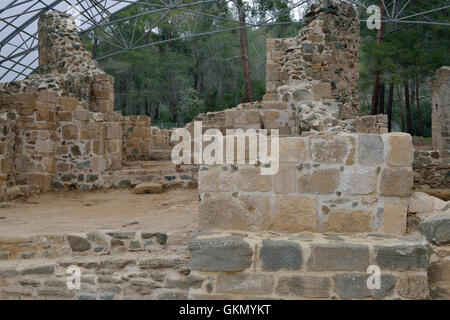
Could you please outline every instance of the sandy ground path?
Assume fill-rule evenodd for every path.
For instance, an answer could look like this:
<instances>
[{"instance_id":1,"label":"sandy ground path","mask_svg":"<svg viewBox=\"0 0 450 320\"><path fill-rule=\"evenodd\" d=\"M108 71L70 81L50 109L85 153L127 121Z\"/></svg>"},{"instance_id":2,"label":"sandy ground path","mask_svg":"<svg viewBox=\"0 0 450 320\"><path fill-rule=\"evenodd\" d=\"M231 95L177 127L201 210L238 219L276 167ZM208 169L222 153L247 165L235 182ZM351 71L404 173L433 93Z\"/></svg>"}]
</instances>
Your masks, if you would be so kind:
<instances>
[{"instance_id":1,"label":"sandy ground path","mask_svg":"<svg viewBox=\"0 0 450 320\"><path fill-rule=\"evenodd\" d=\"M0 236L36 234L64 234L70 232L84 232L103 229L153 230L164 232L186 229L195 229L198 221L198 193L196 189L176 189L161 194L135 195L129 190L112 190L89 192L76 191L51 193L31 196L27 199L19 199L9 203L7 207L0 207ZM123 225L138 222L127 226Z\"/></svg>"}]
</instances>

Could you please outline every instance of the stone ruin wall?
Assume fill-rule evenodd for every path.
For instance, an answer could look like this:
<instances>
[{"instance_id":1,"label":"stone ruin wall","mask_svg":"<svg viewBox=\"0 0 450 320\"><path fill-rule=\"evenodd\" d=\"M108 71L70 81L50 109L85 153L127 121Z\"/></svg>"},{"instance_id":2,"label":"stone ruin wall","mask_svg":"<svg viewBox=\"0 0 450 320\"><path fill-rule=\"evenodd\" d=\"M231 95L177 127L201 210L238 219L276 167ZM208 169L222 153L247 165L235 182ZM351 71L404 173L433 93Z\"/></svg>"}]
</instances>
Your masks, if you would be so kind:
<instances>
[{"instance_id":1,"label":"stone ruin wall","mask_svg":"<svg viewBox=\"0 0 450 320\"><path fill-rule=\"evenodd\" d=\"M20 82L12 82L0 85L0 117L1 121L0 162L0 198L5 199L13 197L18 194L27 194L27 189L34 191L48 191L53 189L70 188L89 189L93 188L117 186L121 181L111 181L111 174L106 174L107 179L102 179L101 173L122 168L122 160L150 160L149 147L159 153L159 160L168 160L171 147L169 139L170 131L150 127L150 118L145 116L133 117L124 117L114 111L114 79L102 71L91 58L91 54L83 48L71 16L50 11L42 15L38 23L39 41L39 72ZM128 134L134 130L140 135L136 143L137 134ZM149 142L149 146L142 146Z\"/></svg>"},{"instance_id":2,"label":"stone ruin wall","mask_svg":"<svg viewBox=\"0 0 450 320\"><path fill-rule=\"evenodd\" d=\"M200 216L200 226L201 230L218 229L226 230L269 231L291 233L306 232L378 232L405 235L408 198L412 194L413 180L413 172L411 167L413 160L413 148L411 135L398 133L380 135L340 133L342 134L304 137L288 137L280 138L280 170L273 176L260 174L260 165L202 165L199 170Z\"/></svg>"},{"instance_id":3,"label":"stone ruin wall","mask_svg":"<svg viewBox=\"0 0 450 320\"><path fill-rule=\"evenodd\" d=\"M312 77L307 80L282 83L275 95L282 101L286 89L288 102L295 101L287 108L273 109L266 97L262 103L245 104L233 109L198 116L205 128L233 129L266 128L269 112L276 111L287 121L280 126L281 138L280 170L276 176L261 176L257 165L200 166L199 175L200 211L203 232L193 237L186 249L186 238L180 242L155 231L110 230L63 236L51 235L11 241L0 240L0 260L5 260L0 267L0 298L65 299L116 299L139 298L164 299L331 299L423 299L435 295L448 298L450 290L448 240L440 230L439 217L432 217L419 224L429 243L416 235L403 236L407 226L407 210L417 213L429 211L421 200L414 205L411 198L413 149L410 135L386 132L386 116L356 117L357 100L353 90L356 86L344 86L337 66L330 73L327 65L318 64L317 59L329 59L325 53L313 51L314 66L302 58L304 70L289 70L289 62L282 66L288 75ZM154 135L167 136L153 128L146 116L122 117L112 111L112 79L93 67L86 67L97 75L90 79L72 72L67 80L58 71L31 76L32 86L9 84L2 92L0 122L3 136L0 141L1 185L22 183L23 177L12 172L21 158L34 160L31 173L57 178L51 182L90 188L96 184L112 186L128 186L139 180L151 179L146 169L96 172L92 166L102 164L101 170L113 169L120 159L135 161L151 155L145 145ZM321 21L353 24L338 14L348 10L328 12L316 5L309 17L319 17L319 22L312 21L300 34L312 40L301 39L318 51L322 45L345 51L346 40L320 40ZM82 290L74 292L64 288L65 267L72 264L80 266L84 274ZM366 289L367 266L375 263L382 268L382 288L377 290ZM66 54L59 50L59 59L45 58L45 63L58 70L67 66L60 61ZM315 81L314 76L335 78L336 87ZM164 138L152 143L156 150L167 148ZM298 48L288 49L279 54L289 56L304 48L303 44ZM312 101L294 99L312 94ZM66 47L78 50L73 43L66 43ZM65 81L50 81L57 75ZM40 120L44 116L53 120ZM431 201L431 211L436 205Z\"/></svg>"},{"instance_id":4,"label":"stone ruin wall","mask_svg":"<svg viewBox=\"0 0 450 320\"><path fill-rule=\"evenodd\" d=\"M432 150L416 150L415 155L414 167L415 175L415 183L418 189L450 189L450 105L449 101L450 89L450 67L445 66L437 70L431 81L432 97Z\"/></svg>"},{"instance_id":5,"label":"stone ruin wall","mask_svg":"<svg viewBox=\"0 0 450 320\"><path fill-rule=\"evenodd\" d=\"M358 61L359 43L359 21L357 13L351 4L332 1L330 7L325 4L314 4L305 18L305 22L297 37L286 39L267 39L266 44L267 57L266 72L266 94L263 99L263 120L265 129L280 128L280 134L287 135L297 134L305 131L305 127L320 131L346 129L346 123L337 123L337 120L354 119L359 115L359 101L357 87L357 82L359 75Z\"/></svg>"}]
</instances>

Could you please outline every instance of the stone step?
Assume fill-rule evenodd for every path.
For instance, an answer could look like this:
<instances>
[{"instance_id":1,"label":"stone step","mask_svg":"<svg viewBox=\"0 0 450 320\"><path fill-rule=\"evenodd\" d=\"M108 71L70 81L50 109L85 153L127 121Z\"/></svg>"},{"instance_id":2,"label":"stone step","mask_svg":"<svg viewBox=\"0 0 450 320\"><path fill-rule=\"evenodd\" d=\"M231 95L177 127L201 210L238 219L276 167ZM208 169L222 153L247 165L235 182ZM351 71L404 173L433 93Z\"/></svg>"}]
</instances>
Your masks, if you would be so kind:
<instances>
[{"instance_id":1,"label":"stone step","mask_svg":"<svg viewBox=\"0 0 450 320\"><path fill-rule=\"evenodd\" d=\"M285 235L270 233L217 233L211 232L197 235L189 244L190 254L189 268L211 278L211 282L217 284L209 292L203 288L190 290L190 297L194 299L230 298L245 299L254 298L263 299L267 298L282 299L398 299L421 299L429 297L427 269L429 264L430 245L420 237L399 237L383 234L324 234L304 233ZM374 271L379 271L379 287L372 287L367 284Z\"/></svg>"},{"instance_id":2,"label":"stone step","mask_svg":"<svg viewBox=\"0 0 450 320\"><path fill-rule=\"evenodd\" d=\"M0 299L76 299L80 300L143 299L187 299L189 288L201 286L203 279L191 273L187 266L188 260L184 250L180 252L165 252L140 254L132 253L124 254L119 257L101 256L65 257L67 258L30 261L8 261L0 264ZM79 287L74 286L77 284L77 278Z\"/></svg>"},{"instance_id":3,"label":"stone step","mask_svg":"<svg viewBox=\"0 0 450 320\"><path fill-rule=\"evenodd\" d=\"M105 230L82 233L78 233L22 236L12 237L0 236L0 262L9 261L17 261L24 262L32 260L54 259L69 256L75 258L90 255L100 256L105 255L114 256L129 253L146 253L165 250L168 248L167 243L168 235L162 232L141 230L131 230L122 229L118 230ZM126 227L133 227L133 222L123 226Z\"/></svg>"}]
</instances>

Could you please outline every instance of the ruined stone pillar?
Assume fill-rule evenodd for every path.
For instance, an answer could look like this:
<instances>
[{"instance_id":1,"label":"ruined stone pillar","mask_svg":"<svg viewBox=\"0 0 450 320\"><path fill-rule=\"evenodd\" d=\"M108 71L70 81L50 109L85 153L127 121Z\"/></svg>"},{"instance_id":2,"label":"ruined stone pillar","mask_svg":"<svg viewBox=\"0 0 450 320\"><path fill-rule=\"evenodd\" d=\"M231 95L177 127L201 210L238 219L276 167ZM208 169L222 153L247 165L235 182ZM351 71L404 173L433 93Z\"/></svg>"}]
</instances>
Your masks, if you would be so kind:
<instances>
[{"instance_id":1,"label":"ruined stone pillar","mask_svg":"<svg viewBox=\"0 0 450 320\"><path fill-rule=\"evenodd\" d=\"M450 163L450 84L450 66L444 66L438 70L431 82L432 92L433 90L432 103L432 137L433 149L440 150L442 161Z\"/></svg>"},{"instance_id":2,"label":"ruined stone pillar","mask_svg":"<svg viewBox=\"0 0 450 320\"><path fill-rule=\"evenodd\" d=\"M297 37L286 39L267 39L266 94L263 99L263 117L264 127L268 129L279 128L281 134L295 134L300 121L308 122L310 126L318 130L320 126L333 119L353 119L359 115L359 101L357 83L359 75L358 58L360 43L358 14L352 4L330 0L313 4L305 17L305 22Z\"/></svg>"}]
</instances>

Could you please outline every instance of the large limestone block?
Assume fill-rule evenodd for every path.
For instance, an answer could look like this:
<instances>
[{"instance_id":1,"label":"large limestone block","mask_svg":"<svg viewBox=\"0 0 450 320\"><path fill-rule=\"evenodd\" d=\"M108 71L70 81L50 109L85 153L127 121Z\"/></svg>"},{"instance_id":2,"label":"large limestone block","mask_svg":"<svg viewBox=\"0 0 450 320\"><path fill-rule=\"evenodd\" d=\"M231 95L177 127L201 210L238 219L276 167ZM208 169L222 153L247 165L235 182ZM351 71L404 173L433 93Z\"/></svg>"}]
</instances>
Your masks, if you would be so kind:
<instances>
[{"instance_id":1,"label":"large limestone block","mask_svg":"<svg viewBox=\"0 0 450 320\"><path fill-rule=\"evenodd\" d=\"M414 160L414 148L412 143L412 139L411 135L404 133L392 133L388 135L389 149L387 157L387 163L391 166L400 167L404 167L411 166Z\"/></svg>"},{"instance_id":2,"label":"large limestone block","mask_svg":"<svg viewBox=\"0 0 450 320\"><path fill-rule=\"evenodd\" d=\"M199 206L199 212L200 218L199 226L201 230L221 229L224 230L246 230L255 231L260 229L260 217L266 215L270 212L270 200L268 196L254 195L240 195L236 192L232 193L205 193L201 195L201 200Z\"/></svg>"},{"instance_id":3,"label":"large limestone block","mask_svg":"<svg viewBox=\"0 0 450 320\"><path fill-rule=\"evenodd\" d=\"M239 190L247 192L267 192L272 190L272 176L268 175L261 175L261 168L253 165L246 165L238 168L238 172L236 176L236 183Z\"/></svg>"},{"instance_id":4,"label":"large limestone block","mask_svg":"<svg viewBox=\"0 0 450 320\"><path fill-rule=\"evenodd\" d=\"M319 163L330 164L345 164L349 165L353 164L354 160L355 148L355 139L351 136L327 136L323 137L315 137L311 139L311 156L312 160Z\"/></svg>"},{"instance_id":5,"label":"large limestone block","mask_svg":"<svg viewBox=\"0 0 450 320\"><path fill-rule=\"evenodd\" d=\"M307 231L316 232L318 229L318 219L316 202L314 198L300 195L276 195L275 197L273 209L265 211L265 213L262 217L262 229L279 232L293 233Z\"/></svg>"},{"instance_id":6,"label":"large limestone block","mask_svg":"<svg viewBox=\"0 0 450 320\"><path fill-rule=\"evenodd\" d=\"M365 195L370 194L376 191L377 183L377 178L378 176L375 168L358 168L356 167L344 172L342 175L342 179L341 188L343 192L352 195Z\"/></svg>"},{"instance_id":7,"label":"large limestone block","mask_svg":"<svg viewBox=\"0 0 450 320\"><path fill-rule=\"evenodd\" d=\"M386 168L381 170L380 187L380 191L381 195L385 196L398 197L407 197L411 195L414 181L414 175L412 169L408 168Z\"/></svg>"},{"instance_id":8,"label":"large limestone block","mask_svg":"<svg viewBox=\"0 0 450 320\"><path fill-rule=\"evenodd\" d=\"M295 163L281 163L278 172L274 175L273 180L274 185L273 187L275 194L281 194L296 193L296 173L297 169Z\"/></svg>"},{"instance_id":9,"label":"large limestone block","mask_svg":"<svg viewBox=\"0 0 450 320\"><path fill-rule=\"evenodd\" d=\"M370 212L365 211L361 210L356 210L338 209L336 210L331 210L328 215L328 220L326 224L325 231L328 232L336 232L340 233L353 232L360 233L367 232L371 231L371 225L373 218Z\"/></svg>"},{"instance_id":10,"label":"large limestone block","mask_svg":"<svg viewBox=\"0 0 450 320\"><path fill-rule=\"evenodd\" d=\"M334 193L337 189L339 185L340 177L340 173L339 169L332 169L315 169L314 171L300 174L297 185L297 191L302 194L306 193L319 194L330 194Z\"/></svg>"},{"instance_id":11,"label":"large limestone block","mask_svg":"<svg viewBox=\"0 0 450 320\"><path fill-rule=\"evenodd\" d=\"M384 206L383 212L382 221L381 231L387 233L399 235L402 235L406 233L407 219L407 201L387 201Z\"/></svg>"},{"instance_id":12,"label":"large limestone block","mask_svg":"<svg viewBox=\"0 0 450 320\"><path fill-rule=\"evenodd\" d=\"M410 199L408 211L412 213L428 213L433 212L435 206L434 205L433 197L425 193L421 192L413 192L411 199Z\"/></svg>"},{"instance_id":13,"label":"large limestone block","mask_svg":"<svg viewBox=\"0 0 450 320\"><path fill-rule=\"evenodd\" d=\"M383 160L384 150L384 144L382 139L380 135L360 134L358 143L359 147L358 152L359 163L366 165L376 165L381 164Z\"/></svg>"},{"instance_id":14,"label":"large limestone block","mask_svg":"<svg viewBox=\"0 0 450 320\"><path fill-rule=\"evenodd\" d=\"M251 264L253 252L248 243L244 241L242 237L236 236L223 236L225 237L202 238L194 238L189 244L189 249L191 253L189 263L190 269L196 270L218 272L216 271L229 272L243 271L248 268Z\"/></svg>"},{"instance_id":15,"label":"large limestone block","mask_svg":"<svg viewBox=\"0 0 450 320\"><path fill-rule=\"evenodd\" d=\"M280 146L279 151L280 152L279 156L279 160L281 163L286 162L293 163L297 163L302 162L306 160L306 154L305 143L303 139L296 137L284 137L279 139Z\"/></svg>"}]
</instances>

